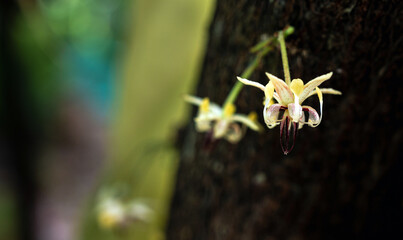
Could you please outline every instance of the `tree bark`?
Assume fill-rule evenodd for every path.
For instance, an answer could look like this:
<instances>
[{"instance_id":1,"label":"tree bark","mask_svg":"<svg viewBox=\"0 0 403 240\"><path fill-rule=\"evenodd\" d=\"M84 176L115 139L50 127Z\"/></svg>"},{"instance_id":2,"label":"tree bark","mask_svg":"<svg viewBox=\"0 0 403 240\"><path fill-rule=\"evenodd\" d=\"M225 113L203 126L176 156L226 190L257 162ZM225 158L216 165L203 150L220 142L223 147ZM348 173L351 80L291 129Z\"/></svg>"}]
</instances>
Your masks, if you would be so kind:
<instances>
[{"instance_id":1,"label":"tree bark","mask_svg":"<svg viewBox=\"0 0 403 240\"><path fill-rule=\"evenodd\" d=\"M286 40L292 78L301 78L306 82L315 77L333 71L333 77L322 87L331 87L343 92L342 96L324 95L324 114L322 124L316 128L305 127L299 131L294 150L287 157L281 152L278 127L259 134L251 131L235 146L221 139L210 152L203 149L205 135L196 132L192 121L179 133L178 144L181 158L167 231L168 239L350 239L387 239L394 236L403 236L403 178L401 174L403 170L402 154L399 150L403 134L402 123L403 73L403 4L399 1L278 1L222 0L217 2L216 12L210 30L210 37L201 77L196 94L201 97L209 97L214 102L222 104L236 80L253 56L249 52L249 48L258 42L262 34L272 34L290 24L297 30ZM245 113L251 111L262 112L262 92L256 88L244 87L236 103L238 112ZM266 71L282 78L283 74L279 48L265 59L250 79L267 84ZM308 103L316 103L317 99L313 98ZM263 124L263 118L260 113L259 120Z\"/></svg>"}]
</instances>

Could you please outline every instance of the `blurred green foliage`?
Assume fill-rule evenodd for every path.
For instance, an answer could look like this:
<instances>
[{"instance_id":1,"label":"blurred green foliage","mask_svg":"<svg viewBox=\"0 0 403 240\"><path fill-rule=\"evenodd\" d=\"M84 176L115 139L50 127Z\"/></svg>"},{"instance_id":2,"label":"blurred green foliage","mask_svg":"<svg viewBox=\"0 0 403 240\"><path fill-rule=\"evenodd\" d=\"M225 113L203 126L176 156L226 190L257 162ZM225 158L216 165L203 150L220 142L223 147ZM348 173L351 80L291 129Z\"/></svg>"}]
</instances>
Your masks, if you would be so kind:
<instances>
[{"instance_id":1,"label":"blurred green foliage","mask_svg":"<svg viewBox=\"0 0 403 240\"><path fill-rule=\"evenodd\" d=\"M0 182L0 235L0 239L16 239L17 230L17 226L16 215L18 212L16 208L15 196L13 195L12 191L2 184Z\"/></svg>"},{"instance_id":2,"label":"blurred green foliage","mask_svg":"<svg viewBox=\"0 0 403 240\"><path fill-rule=\"evenodd\" d=\"M207 33L214 6L214 0L139 0L133 1L119 0L40 0L36 2L21 0L20 5L23 14L15 26L14 40L25 71L27 93L33 101L28 103L29 111L33 113L32 120L38 122L42 131L50 128L51 117L64 94L76 90L84 97L91 96L95 107L106 114L97 116L105 120L110 127L107 147L109 154L102 180L97 191L88 193L91 199L86 207L82 209L83 217L78 223L81 232L80 239L164 239L164 233L178 161L178 154L173 147L177 130L183 125L189 110L183 100L183 95L190 92L199 74L205 46L207 41ZM126 200L138 198L148 200L155 213L155 217L151 223L134 223L122 232L104 229L98 224L96 208L99 192L115 187L124 189ZM12 220L16 213L12 195L0 189L0 226L1 224L0 238L13 239L17 229ZM38 175L47 174L46 164L40 162Z\"/></svg>"},{"instance_id":3,"label":"blurred green foliage","mask_svg":"<svg viewBox=\"0 0 403 240\"><path fill-rule=\"evenodd\" d=\"M185 115L185 104L182 95L190 91L200 70L203 53L207 38L208 25L213 9L213 1L191 1L183 0L157 1L137 0L132 8L133 25L130 34L130 42L121 66L123 81L118 83L117 119L115 119L111 143L111 160L106 173L107 179L102 186L112 186L117 182L122 182L131 186L130 197L152 199L154 209L157 215L154 221L149 225L139 224L132 227L123 234L115 234L105 235L103 231L97 227L94 218L90 219L87 223L89 227L84 229L83 239L163 239L163 232L167 217L177 164L178 156L173 147L173 143L176 131L183 123Z\"/></svg>"}]
</instances>

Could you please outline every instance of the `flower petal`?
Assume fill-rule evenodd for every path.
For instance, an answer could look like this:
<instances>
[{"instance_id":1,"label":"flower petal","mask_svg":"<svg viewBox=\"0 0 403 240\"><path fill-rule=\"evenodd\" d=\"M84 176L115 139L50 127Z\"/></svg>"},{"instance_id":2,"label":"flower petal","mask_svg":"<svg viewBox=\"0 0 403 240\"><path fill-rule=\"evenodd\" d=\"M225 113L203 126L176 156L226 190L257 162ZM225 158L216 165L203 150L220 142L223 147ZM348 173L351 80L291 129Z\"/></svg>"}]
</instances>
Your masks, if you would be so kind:
<instances>
[{"instance_id":1,"label":"flower petal","mask_svg":"<svg viewBox=\"0 0 403 240\"><path fill-rule=\"evenodd\" d=\"M322 83L327 80L331 78L332 74L332 72L329 73L324 75L322 75L310 81L306 84L305 83L304 89L300 95L299 98L300 98L299 100L300 104L307 98L312 91Z\"/></svg>"},{"instance_id":2,"label":"flower petal","mask_svg":"<svg viewBox=\"0 0 403 240\"><path fill-rule=\"evenodd\" d=\"M266 99L272 100L271 99L273 98L274 90L274 86L272 82L270 80L269 82L265 87L265 95Z\"/></svg>"},{"instance_id":3,"label":"flower petal","mask_svg":"<svg viewBox=\"0 0 403 240\"><path fill-rule=\"evenodd\" d=\"M202 102L199 107L200 111L204 113L209 111L210 102L209 97L208 99L207 97L203 99Z\"/></svg>"},{"instance_id":4,"label":"flower petal","mask_svg":"<svg viewBox=\"0 0 403 240\"><path fill-rule=\"evenodd\" d=\"M185 101L194 105L198 105L197 106L201 105L201 104L203 100L202 98L197 97L189 95L185 95L184 98Z\"/></svg>"},{"instance_id":5,"label":"flower petal","mask_svg":"<svg viewBox=\"0 0 403 240\"><path fill-rule=\"evenodd\" d=\"M285 107L280 104L274 104L270 105L266 104L263 111L263 114L265 122L268 128L273 128L278 125L281 120L279 120L280 113L281 108Z\"/></svg>"},{"instance_id":6,"label":"flower petal","mask_svg":"<svg viewBox=\"0 0 403 240\"><path fill-rule=\"evenodd\" d=\"M247 117L249 119L254 122L257 122L258 117L257 116L256 112L252 111L254 112L250 112Z\"/></svg>"},{"instance_id":7,"label":"flower petal","mask_svg":"<svg viewBox=\"0 0 403 240\"><path fill-rule=\"evenodd\" d=\"M209 131L212 127L212 120L204 118L202 118L198 117L194 119L196 127L196 131L200 132L204 132Z\"/></svg>"},{"instance_id":8,"label":"flower petal","mask_svg":"<svg viewBox=\"0 0 403 240\"><path fill-rule=\"evenodd\" d=\"M286 105L293 102L294 100L294 96L292 92L286 83L282 80L271 74L266 72L267 77L270 79L273 84L276 91L280 99L281 103L282 104Z\"/></svg>"},{"instance_id":9,"label":"flower petal","mask_svg":"<svg viewBox=\"0 0 403 240\"><path fill-rule=\"evenodd\" d=\"M302 108L300 104L296 102L297 103L292 103L288 104L288 109L290 117L293 122L298 123L303 115Z\"/></svg>"},{"instance_id":10,"label":"flower petal","mask_svg":"<svg viewBox=\"0 0 403 240\"><path fill-rule=\"evenodd\" d=\"M305 116L303 113L299 121L298 129L299 129L303 128L305 120Z\"/></svg>"},{"instance_id":11,"label":"flower petal","mask_svg":"<svg viewBox=\"0 0 403 240\"><path fill-rule=\"evenodd\" d=\"M278 102L280 102L280 98L278 94L275 92L274 91L273 98Z\"/></svg>"},{"instance_id":12,"label":"flower petal","mask_svg":"<svg viewBox=\"0 0 403 240\"><path fill-rule=\"evenodd\" d=\"M339 91L331 88L320 88L321 92L324 94L342 95L343 94ZM317 94L316 90L313 90L307 97L307 98L313 95Z\"/></svg>"},{"instance_id":13,"label":"flower petal","mask_svg":"<svg viewBox=\"0 0 403 240\"><path fill-rule=\"evenodd\" d=\"M204 99L202 98L197 97L189 95L185 95L184 98L185 101L194 105L198 106L202 105ZM215 103L209 102L209 112L213 113L216 115L220 115L222 111L220 106Z\"/></svg>"},{"instance_id":14,"label":"flower petal","mask_svg":"<svg viewBox=\"0 0 403 240\"><path fill-rule=\"evenodd\" d=\"M320 124L320 123L322 119L323 113L322 114L323 106L323 96L321 90L317 87L316 86L316 90L320 103L320 117L319 122L315 127Z\"/></svg>"},{"instance_id":15,"label":"flower petal","mask_svg":"<svg viewBox=\"0 0 403 240\"><path fill-rule=\"evenodd\" d=\"M227 140L231 143L235 144L235 143L239 142L239 141L242 137L244 133L239 125L235 123L231 123L233 124L230 124L226 133L224 137Z\"/></svg>"},{"instance_id":16,"label":"flower petal","mask_svg":"<svg viewBox=\"0 0 403 240\"><path fill-rule=\"evenodd\" d=\"M265 86L264 86L261 84L257 82L251 81L247 79L239 77L237 77L238 80L244 84L247 85L253 86L258 88L265 92Z\"/></svg>"},{"instance_id":17,"label":"flower petal","mask_svg":"<svg viewBox=\"0 0 403 240\"><path fill-rule=\"evenodd\" d=\"M290 88L293 92L295 94L298 96L301 94L304 89L304 84L302 80L300 79L293 79L290 85Z\"/></svg>"},{"instance_id":18,"label":"flower petal","mask_svg":"<svg viewBox=\"0 0 403 240\"><path fill-rule=\"evenodd\" d=\"M235 105L231 103L227 104L224 107L223 112L223 116L226 117L230 117L235 113L236 109Z\"/></svg>"},{"instance_id":19,"label":"flower petal","mask_svg":"<svg viewBox=\"0 0 403 240\"><path fill-rule=\"evenodd\" d=\"M299 128L299 123L297 122L291 122L288 116L285 116L281 122L280 127L280 143L284 154L287 155L294 148L297 132Z\"/></svg>"},{"instance_id":20,"label":"flower petal","mask_svg":"<svg viewBox=\"0 0 403 240\"><path fill-rule=\"evenodd\" d=\"M239 122L244 124L250 128L255 131L259 131L261 128L257 121L253 121L252 119L245 115L241 114L234 114L230 119L230 121L234 121Z\"/></svg>"},{"instance_id":21,"label":"flower petal","mask_svg":"<svg viewBox=\"0 0 403 240\"><path fill-rule=\"evenodd\" d=\"M307 124L312 127L313 127L317 126L320 122L320 117L316 110L313 108L309 106L302 106L302 109L303 111L308 113L308 116L306 120L305 118L303 123L302 121L303 124Z\"/></svg>"},{"instance_id":22,"label":"flower petal","mask_svg":"<svg viewBox=\"0 0 403 240\"><path fill-rule=\"evenodd\" d=\"M214 125L213 134L213 138L218 139L224 137L226 135L230 122L231 121L219 119Z\"/></svg>"},{"instance_id":23,"label":"flower petal","mask_svg":"<svg viewBox=\"0 0 403 240\"><path fill-rule=\"evenodd\" d=\"M305 123L312 127L315 127L319 125L322 119L323 101L323 96L321 90L317 87L316 86L316 90L320 103L320 117L318 114L315 109L312 108L308 106L304 106L302 107L303 111L308 112L308 120L307 122L303 122Z\"/></svg>"}]
</instances>

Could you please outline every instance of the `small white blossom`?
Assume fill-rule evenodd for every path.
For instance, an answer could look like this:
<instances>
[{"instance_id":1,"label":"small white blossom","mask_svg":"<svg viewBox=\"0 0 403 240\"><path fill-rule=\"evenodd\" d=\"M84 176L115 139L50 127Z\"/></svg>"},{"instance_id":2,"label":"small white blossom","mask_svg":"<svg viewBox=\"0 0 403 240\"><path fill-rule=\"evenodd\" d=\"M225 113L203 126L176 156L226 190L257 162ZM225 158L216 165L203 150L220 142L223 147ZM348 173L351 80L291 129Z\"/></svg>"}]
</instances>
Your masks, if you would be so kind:
<instances>
[{"instance_id":1,"label":"small white blossom","mask_svg":"<svg viewBox=\"0 0 403 240\"><path fill-rule=\"evenodd\" d=\"M111 229L128 227L132 223L137 222L150 223L154 215L154 210L144 201L137 199L124 203L118 199L113 197L104 197L98 205L98 222L100 226L106 229Z\"/></svg>"},{"instance_id":2,"label":"small white blossom","mask_svg":"<svg viewBox=\"0 0 403 240\"><path fill-rule=\"evenodd\" d=\"M133 200L128 206L128 215L135 221L150 222L152 219L154 215L154 210L150 208L150 207L146 202L138 200Z\"/></svg>"},{"instance_id":3,"label":"small white blossom","mask_svg":"<svg viewBox=\"0 0 403 240\"><path fill-rule=\"evenodd\" d=\"M267 73L266 74L270 81L267 85L263 86L262 84L242 78L238 77L238 80L245 84L259 88L265 93L265 100L264 104L263 115L266 124L270 129L280 124L280 133L281 145L284 153L288 154L293 148L297 130L301 128L305 125L312 127L315 127L319 125L322 119L323 100L322 93L341 95L341 92L330 88L320 89L318 86L325 81L331 78L332 74L330 71L330 73L317 77L305 84L301 79L295 79L288 85L282 80L271 74ZM320 116L316 110L309 106L300 106L308 97L317 94L320 102ZM293 141L291 146L289 146L290 134L293 131ZM278 102L276 103L272 100L274 99ZM286 139L282 139L284 135Z\"/></svg>"},{"instance_id":4,"label":"small white blossom","mask_svg":"<svg viewBox=\"0 0 403 240\"><path fill-rule=\"evenodd\" d=\"M105 228L106 229L110 229L118 225L121 225L125 220L125 208L123 204L119 201L117 199L107 198L109 199L105 199L99 204L98 209L98 221L101 227Z\"/></svg>"},{"instance_id":5,"label":"small white blossom","mask_svg":"<svg viewBox=\"0 0 403 240\"><path fill-rule=\"evenodd\" d=\"M242 114L235 114L236 107L232 104L228 104L222 108L218 105L214 103L210 103L209 97L202 99L197 97L186 95L184 100L195 105L199 106L198 114L194 120L196 125L196 130L200 132L207 132L212 131L212 135L213 139L218 139L223 138L227 140L232 143L237 143L241 139L244 134L246 129L241 127L239 123L241 123L255 131L259 131L261 127L257 121L257 117L255 113L252 113L247 116Z\"/></svg>"}]
</instances>

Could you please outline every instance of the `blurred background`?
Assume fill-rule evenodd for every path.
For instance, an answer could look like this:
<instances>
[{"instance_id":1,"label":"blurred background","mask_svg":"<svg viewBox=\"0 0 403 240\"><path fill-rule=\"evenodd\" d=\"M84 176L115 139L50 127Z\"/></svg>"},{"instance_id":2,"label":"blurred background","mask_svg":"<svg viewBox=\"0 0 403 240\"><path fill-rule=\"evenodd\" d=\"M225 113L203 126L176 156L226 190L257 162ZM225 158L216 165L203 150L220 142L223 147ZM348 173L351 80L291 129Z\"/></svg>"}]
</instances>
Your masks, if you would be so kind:
<instances>
[{"instance_id":1,"label":"blurred background","mask_svg":"<svg viewBox=\"0 0 403 240\"><path fill-rule=\"evenodd\" d=\"M21 0L17 1L1 1L1 55L0 112L1 116L0 147L0 239L38 239L42 240L75 239L164 239L164 232L178 160L178 155L174 148L176 133L183 123L186 110L182 95L192 91L200 70L207 38L207 31L214 7L214 0L189 1L185 0Z\"/></svg>"}]
</instances>

